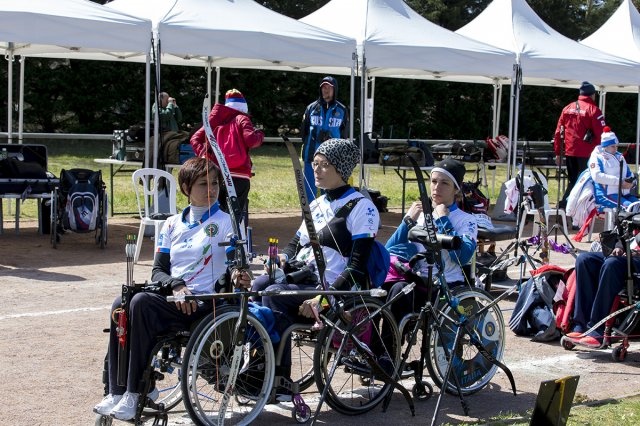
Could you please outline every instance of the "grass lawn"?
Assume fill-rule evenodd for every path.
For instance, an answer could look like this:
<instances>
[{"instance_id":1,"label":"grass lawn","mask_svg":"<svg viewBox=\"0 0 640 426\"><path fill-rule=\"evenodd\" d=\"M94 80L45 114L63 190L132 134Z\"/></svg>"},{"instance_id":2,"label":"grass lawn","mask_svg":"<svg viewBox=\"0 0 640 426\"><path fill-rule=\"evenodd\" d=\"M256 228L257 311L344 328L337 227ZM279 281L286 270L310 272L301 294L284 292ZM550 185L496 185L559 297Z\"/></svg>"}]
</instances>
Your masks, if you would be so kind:
<instances>
[{"instance_id":1,"label":"grass lawn","mask_svg":"<svg viewBox=\"0 0 640 426\"><path fill-rule=\"evenodd\" d=\"M287 211L299 209L299 204L289 156L284 145L271 143L252 151L252 159L254 163L255 176L252 180L249 201L250 212L272 212ZM102 169L105 182L109 182L109 166L95 163L94 158L108 158L111 153L111 145L109 141L63 141L55 140L47 143L49 155L49 170L59 177L61 169L77 168ZM368 183L367 187L380 191L382 195L388 197L388 208L400 208L402 204L402 180L392 168L364 167ZM117 212L132 212L137 210L133 193L130 173L119 173L114 178L114 201ZM506 181L506 167L497 167L495 171L486 167L487 188L481 188L493 203L497 197L501 184ZM418 190L416 182L407 181L405 197L407 204L419 198ZM35 201L26 201L21 210L22 218L37 218ZM477 181L475 164L468 163L466 181ZM556 201L556 185L553 179L549 184L549 199L552 204ZM183 208L187 203L186 198L178 192L178 206ZM359 183L359 166L353 174L355 186ZM5 202L5 216L9 213L8 207L11 203ZM406 178L412 178L413 172L408 170Z\"/></svg>"}]
</instances>

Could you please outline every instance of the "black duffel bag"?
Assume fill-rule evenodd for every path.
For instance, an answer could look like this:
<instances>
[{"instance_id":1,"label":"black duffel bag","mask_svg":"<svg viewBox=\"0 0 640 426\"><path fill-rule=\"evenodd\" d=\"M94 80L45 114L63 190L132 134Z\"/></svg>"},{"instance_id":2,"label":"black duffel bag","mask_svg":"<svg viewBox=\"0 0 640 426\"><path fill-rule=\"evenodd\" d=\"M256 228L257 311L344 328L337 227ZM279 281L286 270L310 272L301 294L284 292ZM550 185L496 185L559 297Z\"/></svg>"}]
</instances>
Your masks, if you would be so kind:
<instances>
[{"instance_id":1,"label":"black duffel bag","mask_svg":"<svg viewBox=\"0 0 640 426\"><path fill-rule=\"evenodd\" d=\"M426 159L424 151L418 147L408 146L396 146L380 148L379 151L379 164L383 166L396 167L410 167L414 164L407 158L409 156L415 160L419 167L424 167L426 164Z\"/></svg>"}]
</instances>

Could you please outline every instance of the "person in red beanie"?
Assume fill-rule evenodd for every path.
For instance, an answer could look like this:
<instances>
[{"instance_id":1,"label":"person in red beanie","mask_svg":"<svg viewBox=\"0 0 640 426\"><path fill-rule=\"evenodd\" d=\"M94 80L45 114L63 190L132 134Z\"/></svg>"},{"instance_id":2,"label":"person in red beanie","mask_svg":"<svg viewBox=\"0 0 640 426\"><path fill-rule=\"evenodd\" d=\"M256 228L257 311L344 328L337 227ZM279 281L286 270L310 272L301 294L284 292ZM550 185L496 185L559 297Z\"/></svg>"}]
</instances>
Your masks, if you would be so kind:
<instances>
[{"instance_id":1,"label":"person in red beanie","mask_svg":"<svg viewBox=\"0 0 640 426\"><path fill-rule=\"evenodd\" d=\"M554 148L556 165L560 166L561 152L565 159L568 181L566 189L558 207L565 208L570 193L582 171L586 169L589 158L595 146L599 145L605 122L604 115L595 103L595 87L585 80L580 87L578 100L571 103L564 107L558 121L554 137Z\"/></svg>"},{"instance_id":2,"label":"person in red beanie","mask_svg":"<svg viewBox=\"0 0 640 426\"><path fill-rule=\"evenodd\" d=\"M252 175L252 164L248 150L261 146L264 140L264 131L255 128L248 113L247 103L242 93L236 89L231 89L226 92L225 99L225 104L216 103L212 109L209 118L209 123L227 163L231 173L238 200L238 207L242 212L246 212L248 195L250 188L250 179ZM206 137L204 128L200 128L191 138L190 142L197 156L206 156L217 164L216 159ZM222 209L226 211L227 207L226 201L227 197L226 191L221 191L219 198Z\"/></svg>"}]
</instances>

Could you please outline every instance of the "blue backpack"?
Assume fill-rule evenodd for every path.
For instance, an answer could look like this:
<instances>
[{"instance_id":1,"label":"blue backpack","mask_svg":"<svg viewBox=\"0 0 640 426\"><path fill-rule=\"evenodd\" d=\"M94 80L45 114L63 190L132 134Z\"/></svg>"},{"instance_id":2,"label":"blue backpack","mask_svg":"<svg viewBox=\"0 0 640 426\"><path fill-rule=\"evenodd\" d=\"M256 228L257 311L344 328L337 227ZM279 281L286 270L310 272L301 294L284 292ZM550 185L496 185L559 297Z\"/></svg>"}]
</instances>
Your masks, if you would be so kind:
<instances>
[{"instance_id":1,"label":"blue backpack","mask_svg":"<svg viewBox=\"0 0 640 426\"><path fill-rule=\"evenodd\" d=\"M367 263L367 270L372 286L376 288L380 287L385 281L390 265L390 255L385 246L378 241L374 241ZM335 217L338 218L347 218L354 206L365 197L360 197L349 201L336 212Z\"/></svg>"}]
</instances>

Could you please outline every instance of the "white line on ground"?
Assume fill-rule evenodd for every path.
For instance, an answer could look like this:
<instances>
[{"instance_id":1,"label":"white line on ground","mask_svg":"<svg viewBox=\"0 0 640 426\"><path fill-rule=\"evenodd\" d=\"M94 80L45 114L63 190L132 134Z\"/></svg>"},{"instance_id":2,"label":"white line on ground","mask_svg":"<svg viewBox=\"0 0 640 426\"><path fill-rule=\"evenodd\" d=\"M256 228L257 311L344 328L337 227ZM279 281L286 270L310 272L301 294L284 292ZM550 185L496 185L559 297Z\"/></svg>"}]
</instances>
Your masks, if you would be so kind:
<instances>
[{"instance_id":1,"label":"white line on ground","mask_svg":"<svg viewBox=\"0 0 640 426\"><path fill-rule=\"evenodd\" d=\"M65 314L69 313L86 312L90 312L104 310L109 310L112 306L105 306L103 307L94 307L70 309L65 310L24 313L9 315L0 316L0 320L13 319L27 317L40 317L44 316Z\"/></svg>"}]
</instances>

